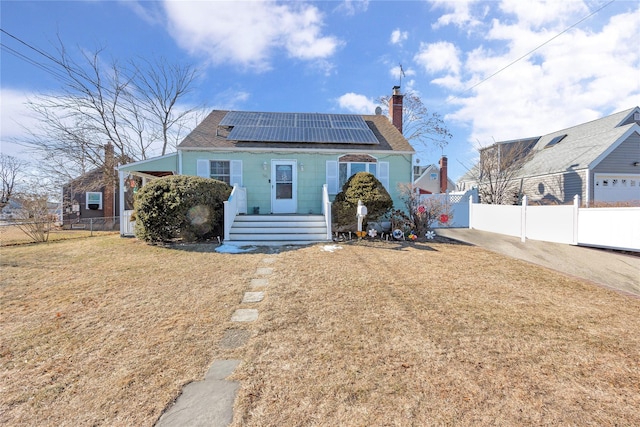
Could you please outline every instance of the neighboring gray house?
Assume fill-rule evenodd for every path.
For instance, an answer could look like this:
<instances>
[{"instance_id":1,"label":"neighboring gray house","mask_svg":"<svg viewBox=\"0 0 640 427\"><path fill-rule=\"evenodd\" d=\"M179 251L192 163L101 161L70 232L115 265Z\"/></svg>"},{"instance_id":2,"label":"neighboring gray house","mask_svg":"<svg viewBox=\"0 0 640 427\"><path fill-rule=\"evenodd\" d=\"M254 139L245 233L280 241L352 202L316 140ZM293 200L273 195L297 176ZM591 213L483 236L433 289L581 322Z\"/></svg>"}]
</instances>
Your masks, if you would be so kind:
<instances>
[{"instance_id":1,"label":"neighboring gray house","mask_svg":"<svg viewBox=\"0 0 640 427\"><path fill-rule=\"evenodd\" d=\"M558 131L540 137L517 140L531 142L526 162L516 175L513 185L514 189L527 196L530 202L548 204L563 204L570 203L576 194L580 196L583 204L589 206L599 202L640 202L640 107L635 107L596 120ZM477 185L472 171L461 178L457 185L458 190L465 190ZM499 143L508 146L509 142Z\"/></svg>"}]
</instances>

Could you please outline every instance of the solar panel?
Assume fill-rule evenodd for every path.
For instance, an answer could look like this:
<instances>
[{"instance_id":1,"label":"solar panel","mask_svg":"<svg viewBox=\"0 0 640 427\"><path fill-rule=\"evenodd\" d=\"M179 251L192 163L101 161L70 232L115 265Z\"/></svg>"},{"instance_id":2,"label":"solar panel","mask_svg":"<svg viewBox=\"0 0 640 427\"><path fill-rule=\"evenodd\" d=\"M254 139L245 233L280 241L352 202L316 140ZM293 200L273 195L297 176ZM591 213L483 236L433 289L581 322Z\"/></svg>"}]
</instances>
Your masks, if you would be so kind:
<instances>
[{"instance_id":1,"label":"solar panel","mask_svg":"<svg viewBox=\"0 0 640 427\"><path fill-rule=\"evenodd\" d=\"M361 116L344 114L298 113L273 113L232 111L227 113L219 125L233 127L227 139L241 141L286 142L335 143L377 144L378 140Z\"/></svg>"}]
</instances>

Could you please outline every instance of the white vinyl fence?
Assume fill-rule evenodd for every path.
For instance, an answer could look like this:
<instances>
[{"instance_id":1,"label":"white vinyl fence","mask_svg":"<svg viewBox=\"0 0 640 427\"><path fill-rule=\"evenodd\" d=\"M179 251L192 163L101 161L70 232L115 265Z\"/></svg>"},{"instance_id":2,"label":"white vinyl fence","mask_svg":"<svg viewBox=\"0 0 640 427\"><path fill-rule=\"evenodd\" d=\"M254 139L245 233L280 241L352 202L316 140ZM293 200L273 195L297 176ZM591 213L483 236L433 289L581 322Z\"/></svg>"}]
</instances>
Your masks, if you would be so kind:
<instances>
[{"instance_id":1,"label":"white vinyl fence","mask_svg":"<svg viewBox=\"0 0 640 427\"><path fill-rule=\"evenodd\" d=\"M419 200L432 199L437 199L447 206L449 212L451 212L452 219L446 224L435 223L432 228L465 228L469 227L469 210L470 202L478 203L478 189L473 189L465 192L454 192L443 194L435 194L421 195Z\"/></svg>"},{"instance_id":2,"label":"white vinyl fence","mask_svg":"<svg viewBox=\"0 0 640 427\"><path fill-rule=\"evenodd\" d=\"M528 239L587 246L601 247L624 250L640 251L640 208L580 208L580 200L577 195L572 206L527 206L527 200L525 196L521 206L489 205L470 203L469 208L470 219L469 228L520 237L523 242Z\"/></svg>"}]
</instances>

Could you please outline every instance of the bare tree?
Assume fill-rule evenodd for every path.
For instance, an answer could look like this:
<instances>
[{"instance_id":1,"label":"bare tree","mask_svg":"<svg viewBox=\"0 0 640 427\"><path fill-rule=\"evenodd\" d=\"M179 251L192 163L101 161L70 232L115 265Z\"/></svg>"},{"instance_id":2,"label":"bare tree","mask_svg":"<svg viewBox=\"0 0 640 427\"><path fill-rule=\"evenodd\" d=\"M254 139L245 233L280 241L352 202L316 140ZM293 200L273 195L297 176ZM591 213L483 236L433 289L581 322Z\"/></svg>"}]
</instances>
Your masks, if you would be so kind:
<instances>
[{"instance_id":1,"label":"bare tree","mask_svg":"<svg viewBox=\"0 0 640 427\"><path fill-rule=\"evenodd\" d=\"M13 196L15 187L19 174L23 173L24 169L27 165L27 162L12 156L3 154L0 153L0 178L2 181L2 192L0 196L0 210L1 210L8 205Z\"/></svg>"},{"instance_id":2,"label":"bare tree","mask_svg":"<svg viewBox=\"0 0 640 427\"><path fill-rule=\"evenodd\" d=\"M480 149L480 156L478 164L470 171L478 186L479 194L482 203L493 204L518 204L522 193L521 182L518 176L524 165L530 158L532 148L538 139L531 139L497 143L487 147Z\"/></svg>"},{"instance_id":3,"label":"bare tree","mask_svg":"<svg viewBox=\"0 0 640 427\"><path fill-rule=\"evenodd\" d=\"M172 144L177 145L180 137L182 128L186 120L196 112L196 108L178 110L178 101L191 91L193 82L197 76L196 70L190 66L182 66L175 64L170 64L161 58L152 63L143 59L145 68L141 68L139 65L133 64L136 70L133 82L135 89L135 93L140 100L144 101L142 104L161 131L162 147L161 155L166 154L167 148ZM171 130L178 131L172 134Z\"/></svg>"},{"instance_id":4,"label":"bare tree","mask_svg":"<svg viewBox=\"0 0 640 427\"><path fill-rule=\"evenodd\" d=\"M18 211L14 224L24 233L36 242L44 242L48 241L49 234L54 224L58 219L55 215L49 213L49 205L47 195L39 192L22 192L17 197L20 203L21 207Z\"/></svg>"},{"instance_id":5,"label":"bare tree","mask_svg":"<svg viewBox=\"0 0 640 427\"><path fill-rule=\"evenodd\" d=\"M435 224L442 221L446 216L446 222L453 220L453 211L451 207L441 195L422 195L410 184L399 184L400 197L404 204L404 210L400 216L405 215L408 220L406 225L416 232L418 237L424 237L426 232L432 229Z\"/></svg>"},{"instance_id":6,"label":"bare tree","mask_svg":"<svg viewBox=\"0 0 640 427\"><path fill-rule=\"evenodd\" d=\"M181 135L191 123L187 123L195 114L194 109L181 109L180 102L189 91L197 73L190 66L172 65L161 59L154 62L138 61L134 67L124 67L117 60L105 61L106 51L103 47L91 52L81 50L79 55L72 56L60 40L56 57L51 59L58 65L63 85L59 92L42 94L29 101L28 105L38 120L40 126L28 130L30 136L22 142L35 149L42 157L42 169L52 174L61 174L67 181L95 169L104 168L104 184L113 183L116 178L113 166L147 158L155 145L164 154L172 141L178 141Z\"/></svg>"},{"instance_id":7,"label":"bare tree","mask_svg":"<svg viewBox=\"0 0 640 427\"><path fill-rule=\"evenodd\" d=\"M403 113L402 118L403 134L408 141L415 146L421 147L426 149L434 146L443 149L448 143L452 136L440 114L436 112L430 112L417 93L410 91L403 96ZM388 113L388 108L391 95L380 97L379 102L383 112Z\"/></svg>"}]
</instances>

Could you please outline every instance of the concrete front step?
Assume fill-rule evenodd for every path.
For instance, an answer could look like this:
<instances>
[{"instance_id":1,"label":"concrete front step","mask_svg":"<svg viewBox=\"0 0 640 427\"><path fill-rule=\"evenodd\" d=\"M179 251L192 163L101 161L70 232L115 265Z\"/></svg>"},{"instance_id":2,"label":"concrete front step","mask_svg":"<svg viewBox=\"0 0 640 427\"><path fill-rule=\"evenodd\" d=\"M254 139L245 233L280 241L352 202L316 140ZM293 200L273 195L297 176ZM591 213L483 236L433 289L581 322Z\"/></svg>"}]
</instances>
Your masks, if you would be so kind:
<instances>
[{"instance_id":1,"label":"concrete front step","mask_svg":"<svg viewBox=\"0 0 640 427\"><path fill-rule=\"evenodd\" d=\"M224 242L227 244L241 246L255 245L272 246L291 244L297 245L329 241L323 215L241 215L236 217L229 234L229 241Z\"/></svg>"},{"instance_id":2,"label":"concrete front step","mask_svg":"<svg viewBox=\"0 0 640 427\"><path fill-rule=\"evenodd\" d=\"M234 224L238 223L251 222L289 222L293 221L302 222L324 222L324 215L285 215L271 214L269 215L240 215L236 216Z\"/></svg>"},{"instance_id":3,"label":"concrete front step","mask_svg":"<svg viewBox=\"0 0 640 427\"><path fill-rule=\"evenodd\" d=\"M326 232L322 233L301 233L297 234L293 233L249 233L245 234L239 233L230 233L230 240L244 240L265 241L269 240L276 241L281 241L288 240L295 241L304 240L325 241L327 237Z\"/></svg>"}]
</instances>

